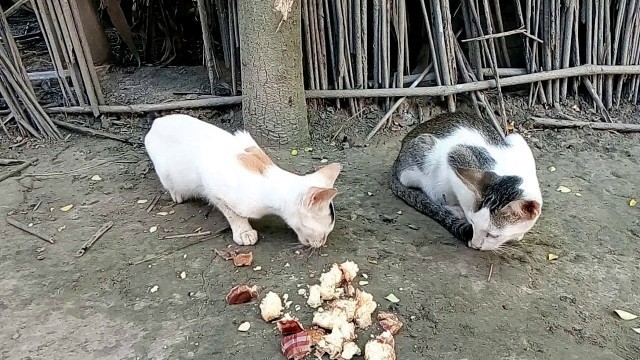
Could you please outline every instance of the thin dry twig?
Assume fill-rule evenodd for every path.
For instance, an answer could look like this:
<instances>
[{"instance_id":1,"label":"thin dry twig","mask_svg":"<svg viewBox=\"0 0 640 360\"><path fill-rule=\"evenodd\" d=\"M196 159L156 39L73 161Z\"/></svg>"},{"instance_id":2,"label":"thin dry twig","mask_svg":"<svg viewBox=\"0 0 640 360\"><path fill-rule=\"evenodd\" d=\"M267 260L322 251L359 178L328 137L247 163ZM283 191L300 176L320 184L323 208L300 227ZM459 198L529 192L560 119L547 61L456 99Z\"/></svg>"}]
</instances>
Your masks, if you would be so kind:
<instances>
[{"instance_id":1,"label":"thin dry twig","mask_svg":"<svg viewBox=\"0 0 640 360\"><path fill-rule=\"evenodd\" d=\"M177 252L185 249L194 245L196 245L220 236L223 232L230 228L226 226L216 231L215 231L211 237L204 238L174 249L167 250L159 254L150 256L138 261L130 261L129 265L133 266L137 265L151 261L167 256L171 255Z\"/></svg>"},{"instance_id":2,"label":"thin dry twig","mask_svg":"<svg viewBox=\"0 0 640 360\"><path fill-rule=\"evenodd\" d=\"M211 231L202 231L200 232L191 233L185 234L179 234L166 236L161 238L162 239L168 239L185 238L196 237L200 236L211 235Z\"/></svg>"},{"instance_id":3,"label":"thin dry twig","mask_svg":"<svg viewBox=\"0 0 640 360\"><path fill-rule=\"evenodd\" d=\"M88 241L84 243L80 249L76 252L75 257L79 257L85 254L101 236L105 234L113 225L113 221L109 221L100 227L91 237Z\"/></svg>"},{"instance_id":4,"label":"thin dry twig","mask_svg":"<svg viewBox=\"0 0 640 360\"><path fill-rule=\"evenodd\" d=\"M158 194L160 195L156 195L148 207L147 206L146 212L149 213L151 212L156 205L159 200L162 196L164 194Z\"/></svg>"},{"instance_id":5,"label":"thin dry twig","mask_svg":"<svg viewBox=\"0 0 640 360\"><path fill-rule=\"evenodd\" d=\"M31 159L33 160L27 160L23 161L23 164L11 170L7 173L3 175L0 175L0 182L1 182L9 178L18 174L32 165L38 160L34 159Z\"/></svg>"},{"instance_id":6,"label":"thin dry twig","mask_svg":"<svg viewBox=\"0 0 640 360\"><path fill-rule=\"evenodd\" d=\"M9 217L6 218L7 223L21 230L41 239L51 244L52 244L56 243L52 237L48 237L32 229L26 225L16 220Z\"/></svg>"},{"instance_id":7,"label":"thin dry twig","mask_svg":"<svg viewBox=\"0 0 640 360\"><path fill-rule=\"evenodd\" d=\"M493 271L493 269L494 265L492 264L491 263L488 276L487 281L488 282L490 282L492 277Z\"/></svg>"}]
</instances>

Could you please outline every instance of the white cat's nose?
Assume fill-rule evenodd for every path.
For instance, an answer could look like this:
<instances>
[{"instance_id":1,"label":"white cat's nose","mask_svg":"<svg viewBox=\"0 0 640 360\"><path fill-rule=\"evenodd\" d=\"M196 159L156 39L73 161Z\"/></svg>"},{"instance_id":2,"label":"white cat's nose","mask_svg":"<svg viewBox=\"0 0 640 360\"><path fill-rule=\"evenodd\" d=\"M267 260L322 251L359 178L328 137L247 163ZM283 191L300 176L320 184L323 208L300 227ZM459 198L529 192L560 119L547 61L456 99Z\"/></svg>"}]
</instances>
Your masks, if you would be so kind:
<instances>
[{"instance_id":1,"label":"white cat's nose","mask_svg":"<svg viewBox=\"0 0 640 360\"><path fill-rule=\"evenodd\" d=\"M479 250L481 247L482 246L478 246L474 245L472 241L468 241L468 247L470 247L470 248Z\"/></svg>"}]
</instances>

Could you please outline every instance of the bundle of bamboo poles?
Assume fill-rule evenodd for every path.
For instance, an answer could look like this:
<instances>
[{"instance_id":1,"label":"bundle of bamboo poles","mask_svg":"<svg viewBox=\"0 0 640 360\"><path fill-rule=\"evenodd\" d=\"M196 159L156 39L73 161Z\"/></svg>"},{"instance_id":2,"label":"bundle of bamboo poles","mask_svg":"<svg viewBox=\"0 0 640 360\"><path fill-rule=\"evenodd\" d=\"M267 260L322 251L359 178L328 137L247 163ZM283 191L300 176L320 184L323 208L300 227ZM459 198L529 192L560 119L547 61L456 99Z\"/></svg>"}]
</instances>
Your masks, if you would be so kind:
<instances>
[{"instance_id":1,"label":"bundle of bamboo poles","mask_svg":"<svg viewBox=\"0 0 640 360\"><path fill-rule=\"evenodd\" d=\"M79 11L76 2L71 0L31 0L31 5L35 12L53 64L61 90L62 96L66 106L73 105L90 106L95 117L99 115L99 105L103 105L105 101L101 89L80 17ZM64 75L68 71L71 84Z\"/></svg>"},{"instance_id":2,"label":"bundle of bamboo poles","mask_svg":"<svg viewBox=\"0 0 640 360\"><path fill-rule=\"evenodd\" d=\"M213 28L217 26L222 41L223 56L225 65L231 72L231 81L232 95L236 95L238 82L240 78L240 42L237 12L237 0L197 0L198 11L200 19L203 35L203 51L210 81L211 93L214 95L215 79L221 78L213 47Z\"/></svg>"},{"instance_id":3,"label":"bundle of bamboo poles","mask_svg":"<svg viewBox=\"0 0 640 360\"><path fill-rule=\"evenodd\" d=\"M10 110L9 115L4 119L0 118L0 126L6 135L10 135L8 128L12 119L19 133L23 135L29 135L39 138L61 138L60 133L38 102L34 90L28 77L6 18L2 9L0 9L0 94L7 104Z\"/></svg>"},{"instance_id":4,"label":"bundle of bamboo poles","mask_svg":"<svg viewBox=\"0 0 640 360\"><path fill-rule=\"evenodd\" d=\"M574 0L563 1L557 0L546 1L536 0L528 0L524 10L527 15L523 24L528 32L540 37L543 42L532 42L529 38L525 44L527 55L527 65L530 71L561 69L582 64L605 65L631 65L640 64L640 2L633 0L612 1ZM634 103L638 101L639 80L638 75L619 74L621 75L599 75L585 76L571 81L573 92L577 91L578 86L582 83L592 98L595 107L604 112L616 105L624 98ZM556 104L567 99L569 80L565 78L531 85L531 102L539 101L548 104Z\"/></svg>"}]
</instances>

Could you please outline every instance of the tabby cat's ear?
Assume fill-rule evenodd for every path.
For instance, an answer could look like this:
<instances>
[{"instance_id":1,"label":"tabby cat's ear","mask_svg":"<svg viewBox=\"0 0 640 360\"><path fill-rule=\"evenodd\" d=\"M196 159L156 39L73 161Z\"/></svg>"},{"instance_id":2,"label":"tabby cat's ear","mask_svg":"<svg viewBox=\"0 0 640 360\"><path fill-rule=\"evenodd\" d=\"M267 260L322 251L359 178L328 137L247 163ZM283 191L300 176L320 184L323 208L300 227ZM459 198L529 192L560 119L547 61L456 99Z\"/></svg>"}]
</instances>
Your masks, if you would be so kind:
<instances>
[{"instance_id":1,"label":"tabby cat's ear","mask_svg":"<svg viewBox=\"0 0 640 360\"><path fill-rule=\"evenodd\" d=\"M482 170L463 168L454 168L454 170L459 179L475 194L476 198L482 198L482 192L484 188L487 178L487 172Z\"/></svg>"},{"instance_id":2,"label":"tabby cat's ear","mask_svg":"<svg viewBox=\"0 0 640 360\"><path fill-rule=\"evenodd\" d=\"M538 217L541 213L541 205L538 201L532 200L526 200L522 199L514 201L509 205L513 214L515 215L518 220L525 221L532 220Z\"/></svg>"}]
</instances>

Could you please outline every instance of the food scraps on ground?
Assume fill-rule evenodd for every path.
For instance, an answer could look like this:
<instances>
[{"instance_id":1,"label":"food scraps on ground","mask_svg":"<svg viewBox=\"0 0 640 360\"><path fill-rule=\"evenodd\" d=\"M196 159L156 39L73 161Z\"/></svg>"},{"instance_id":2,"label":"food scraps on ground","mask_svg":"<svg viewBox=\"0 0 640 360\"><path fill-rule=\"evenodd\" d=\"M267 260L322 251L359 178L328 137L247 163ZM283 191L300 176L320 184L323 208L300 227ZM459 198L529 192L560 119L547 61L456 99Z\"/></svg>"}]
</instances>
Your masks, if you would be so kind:
<instances>
[{"instance_id":1,"label":"food scraps on ground","mask_svg":"<svg viewBox=\"0 0 640 360\"><path fill-rule=\"evenodd\" d=\"M268 322L280 318L282 315L283 306L282 301L279 296L275 293L270 291L265 297L260 304L261 315L264 320Z\"/></svg>"},{"instance_id":2,"label":"food scraps on ground","mask_svg":"<svg viewBox=\"0 0 640 360\"><path fill-rule=\"evenodd\" d=\"M213 249L213 250L217 255L221 257L225 260L233 260L237 254L237 252L233 250L228 251L224 252L217 249Z\"/></svg>"},{"instance_id":3,"label":"food scraps on ground","mask_svg":"<svg viewBox=\"0 0 640 360\"><path fill-rule=\"evenodd\" d=\"M238 328L237 330L241 332L247 332L250 328L250 323L248 322L243 322Z\"/></svg>"},{"instance_id":4,"label":"food scraps on ground","mask_svg":"<svg viewBox=\"0 0 640 360\"><path fill-rule=\"evenodd\" d=\"M329 272L321 274L320 279L320 294L322 300L330 300L338 298L342 295L343 290L338 288L343 280L343 273L337 264L333 264L333 265Z\"/></svg>"},{"instance_id":5,"label":"food scraps on ground","mask_svg":"<svg viewBox=\"0 0 640 360\"><path fill-rule=\"evenodd\" d=\"M304 330L298 319L294 318L287 314L285 314L283 318L277 322L277 326L283 337L280 342L282 351L287 359L298 360L305 358L310 352L312 343L311 338L308 332Z\"/></svg>"},{"instance_id":6,"label":"food scraps on ground","mask_svg":"<svg viewBox=\"0 0 640 360\"><path fill-rule=\"evenodd\" d=\"M253 261L253 257L252 252L247 252L249 253L242 253L238 254L233 258L233 262L236 267L249 266L251 265Z\"/></svg>"},{"instance_id":7,"label":"food scraps on ground","mask_svg":"<svg viewBox=\"0 0 640 360\"><path fill-rule=\"evenodd\" d=\"M396 356L394 346L395 341L394 341L393 337L389 331L385 331L374 339L369 341L365 346L365 354L364 356L365 360L396 360Z\"/></svg>"},{"instance_id":8,"label":"food scraps on ground","mask_svg":"<svg viewBox=\"0 0 640 360\"><path fill-rule=\"evenodd\" d=\"M257 285L250 286L245 284L241 284L243 285L238 285L231 289L226 298L227 303L232 304L232 305L246 303L258 297Z\"/></svg>"},{"instance_id":9,"label":"food scraps on ground","mask_svg":"<svg viewBox=\"0 0 640 360\"><path fill-rule=\"evenodd\" d=\"M358 301L356 309L355 317L355 321L356 325L360 328L368 328L372 323L371 315L377 307L377 303L373 299L372 295L364 291L358 290L357 293L356 298Z\"/></svg>"},{"instance_id":10,"label":"food scraps on ground","mask_svg":"<svg viewBox=\"0 0 640 360\"><path fill-rule=\"evenodd\" d=\"M334 324L332 331L321 339L316 346L316 356L320 358L326 353L330 359L337 359L342 355L344 344L351 342L356 339L355 331L355 327L353 323L343 322L340 324Z\"/></svg>"},{"instance_id":11,"label":"food scraps on ground","mask_svg":"<svg viewBox=\"0 0 640 360\"><path fill-rule=\"evenodd\" d=\"M356 338L356 327L361 329L369 327L372 323L371 315L378 305L373 301L373 296L353 286L352 282L356 277L359 270L358 266L352 261L347 261L339 265L333 264L330 270L320 275L320 284L311 286L309 290L309 296L307 304L314 308L318 308L323 305L323 300L328 301L325 309L321 308L314 313L312 324L331 331L322 336L316 345L316 356L321 357L326 354L331 359L350 359L361 351L354 342Z\"/></svg>"},{"instance_id":12,"label":"food scraps on ground","mask_svg":"<svg viewBox=\"0 0 640 360\"><path fill-rule=\"evenodd\" d=\"M233 260L233 262L236 267L249 266L253 263L253 255L251 251L244 253L239 253L235 250L231 250L224 252L217 249L213 249L214 252L225 260Z\"/></svg>"},{"instance_id":13,"label":"food scraps on ground","mask_svg":"<svg viewBox=\"0 0 640 360\"><path fill-rule=\"evenodd\" d=\"M357 264L356 264L352 261L346 261L340 265L339 264L339 268L342 272L342 277L343 281L350 282L354 281L353 280L357 275L359 271L359 268Z\"/></svg>"},{"instance_id":14,"label":"food scraps on ground","mask_svg":"<svg viewBox=\"0 0 640 360\"><path fill-rule=\"evenodd\" d=\"M391 313L385 312L379 312L377 318L380 325L383 330L388 331L393 335L397 334L402 327L403 327L403 323L399 319L397 315Z\"/></svg>"},{"instance_id":15,"label":"food scraps on ground","mask_svg":"<svg viewBox=\"0 0 640 360\"><path fill-rule=\"evenodd\" d=\"M319 327L314 326L307 330L306 331L310 339L312 346L316 345L326 334L325 330Z\"/></svg>"},{"instance_id":16,"label":"food scraps on ground","mask_svg":"<svg viewBox=\"0 0 640 360\"><path fill-rule=\"evenodd\" d=\"M363 353L355 342L357 337L356 330L368 328L373 322L372 315L378 306L372 295L360 289L356 289L352 283L359 273L359 267L353 261L347 261L339 265L334 263L329 271L320 275L320 283L310 286L308 292L304 289L299 289L297 294L304 295L308 293L307 303L311 308L318 309L314 312L311 329L305 330L298 319L286 314L282 317L282 301L276 293L269 292L260 304L261 314L264 320L268 322L280 318L276 325L283 336L281 343L282 353L290 360L299 360L304 358L311 352L311 348L315 346L315 354L319 359L328 354L329 359L347 360ZM384 332L366 344L364 353L365 359L376 360L396 360L393 337L404 325L395 314L381 311L376 318ZM388 296L389 301L400 301L394 296ZM286 293L283 297L286 303L288 298Z\"/></svg>"},{"instance_id":17,"label":"food scraps on ground","mask_svg":"<svg viewBox=\"0 0 640 360\"><path fill-rule=\"evenodd\" d=\"M298 333L286 336L281 339L281 349L286 358L290 360L302 360L310 353L311 349L311 343L308 334L304 331Z\"/></svg>"},{"instance_id":18,"label":"food scraps on ground","mask_svg":"<svg viewBox=\"0 0 640 360\"><path fill-rule=\"evenodd\" d=\"M343 345L343 349L341 354L341 358L347 360L352 359L354 356L362 354L360 349L355 342L348 342Z\"/></svg>"},{"instance_id":19,"label":"food scraps on ground","mask_svg":"<svg viewBox=\"0 0 640 360\"><path fill-rule=\"evenodd\" d=\"M322 304L321 293L321 289L320 285L315 284L317 285L312 285L309 289L309 296L307 300L307 304L312 308L317 308L321 306Z\"/></svg>"},{"instance_id":20,"label":"food scraps on ground","mask_svg":"<svg viewBox=\"0 0 640 360\"><path fill-rule=\"evenodd\" d=\"M277 326L282 335L285 336L298 333L305 330L304 329L298 319L292 317L288 314L285 314L281 320L277 321Z\"/></svg>"}]
</instances>

